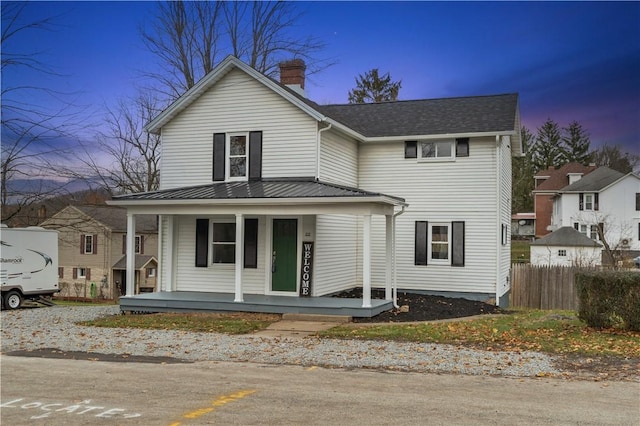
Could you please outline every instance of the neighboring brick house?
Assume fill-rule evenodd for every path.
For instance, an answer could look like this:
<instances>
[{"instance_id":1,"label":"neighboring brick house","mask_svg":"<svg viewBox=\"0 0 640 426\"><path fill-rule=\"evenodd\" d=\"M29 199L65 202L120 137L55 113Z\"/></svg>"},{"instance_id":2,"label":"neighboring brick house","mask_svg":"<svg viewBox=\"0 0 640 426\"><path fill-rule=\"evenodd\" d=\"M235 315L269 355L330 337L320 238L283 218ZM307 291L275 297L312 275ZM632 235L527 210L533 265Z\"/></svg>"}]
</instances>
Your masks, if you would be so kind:
<instances>
[{"instance_id":1,"label":"neighboring brick house","mask_svg":"<svg viewBox=\"0 0 640 426\"><path fill-rule=\"evenodd\" d=\"M61 291L59 296L110 299L119 297L126 287L125 276L120 266L126 257L126 246L125 241L127 217L126 210L118 207L90 205L92 206L68 206L40 224L44 228L57 230L59 234L59 268L58 272ZM158 230L156 216L149 215L138 218L135 240L136 260L136 293L155 290L157 273Z\"/></svg>"},{"instance_id":2,"label":"neighboring brick house","mask_svg":"<svg viewBox=\"0 0 640 426\"><path fill-rule=\"evenodd\" d=\"M553 212L553 202L560 190L577 181L597 168L595 165L585 166L581 164L573 162L564 165L559 168L552 168L541 171L534 176L535 181L534 198L535 226L535 237L540 238L550 233L550 228Z\"/></svg>"}]
</instances>

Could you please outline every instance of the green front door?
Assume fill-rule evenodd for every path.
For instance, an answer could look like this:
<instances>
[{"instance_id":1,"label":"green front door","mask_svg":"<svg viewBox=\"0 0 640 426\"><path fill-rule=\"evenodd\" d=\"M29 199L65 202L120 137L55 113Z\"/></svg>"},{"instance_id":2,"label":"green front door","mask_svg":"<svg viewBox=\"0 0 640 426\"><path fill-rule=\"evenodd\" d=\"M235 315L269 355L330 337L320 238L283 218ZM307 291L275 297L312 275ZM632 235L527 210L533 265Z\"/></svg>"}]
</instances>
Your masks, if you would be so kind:
<instances>
[{"instance_id":1,"label":"green front door","mask_svg":"<svg viewBox=\"0 0 640 426\"><path fill-rule=\"evenodd\" d=\"M297 264L297 219L273 219L272 265L272 282L271 280L272 291L277 291L296 292L297 288L296 284L297 280L296 268Z\"/></svg>"}]
</instances>

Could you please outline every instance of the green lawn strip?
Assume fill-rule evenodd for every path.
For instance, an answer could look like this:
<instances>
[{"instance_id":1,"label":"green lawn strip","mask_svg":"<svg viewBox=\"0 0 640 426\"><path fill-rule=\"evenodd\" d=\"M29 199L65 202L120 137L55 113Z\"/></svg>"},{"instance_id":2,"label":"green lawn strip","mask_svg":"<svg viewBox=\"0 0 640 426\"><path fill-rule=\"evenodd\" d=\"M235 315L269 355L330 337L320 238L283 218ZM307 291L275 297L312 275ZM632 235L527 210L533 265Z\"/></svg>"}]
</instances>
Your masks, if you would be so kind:
<instances>
[{"instance_id":1,"label":"green lawn strip","mask_svg":"<svg viewBox=\"0 0 640 426\"><path fill-rule=\"evenodd\" d=\"M322 337L375 340L387 340L442 343L458 345L467 345L489 350L528 350L559 354L602 355L632 357L640 357L640 333L615 330L600 330L588 328L578 320L574 312L561 311L518 310L511 314L492 316L475 320L439 323L369 325L365 326L352 325L336 327L318 334Z\"/></svg>"},{"instance_id":2,"label":"green lawn strip","mask_svg":"<svg viewBox=\"0 0 640 426\"><path fill-rule=\"evenodd\" d=\"M211 332L229 334L245 334L264 329L280 319L280 315L266 314L196 314L156 313L158 314L126 315L116 315L105 317L90 321L77 322L78 325L100 327L125 328L133 328L188 331L197 332Z\"/></svg>"}]
</instances>

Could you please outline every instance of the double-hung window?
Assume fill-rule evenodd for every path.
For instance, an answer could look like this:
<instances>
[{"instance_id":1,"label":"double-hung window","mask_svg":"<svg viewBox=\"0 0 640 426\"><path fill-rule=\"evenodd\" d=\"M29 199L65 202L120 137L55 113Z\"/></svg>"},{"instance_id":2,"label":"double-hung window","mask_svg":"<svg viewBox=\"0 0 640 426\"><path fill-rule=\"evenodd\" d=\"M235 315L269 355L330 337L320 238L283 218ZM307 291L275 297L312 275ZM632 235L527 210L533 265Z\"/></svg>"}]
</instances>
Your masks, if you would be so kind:
<instances>
[{"instance_id":1,"label":"double-hung window","mask_svg":"<svg viewBox=\"0 0 640 426\"><path fill-rule=\"evenodd\" d=\"M226 175L227 173L227 180L247 180L248 176L247 174L249 158L248 155L248 137L246 133L242 133L240 134L229 134L227 138L227 147L228 157Z\"/></svg>"},{"instance_id":2,"label":"double-hung window","mask_svg":"<svg viewBox=\"0 0 640 426\"><path fill-rule=\"evenodd\" d=\"M212 264L235 264L236 231L236 227L235 223L229 222L212 222Z\"/></svg>"},{"instance_id":3,"label":"double-hung window","mask_svg":"<svg viewBox=\"0 0 640 426\"><path fill-rule=\"evenodd\" d=\"M93 252L93 236L91 235L87 235L85 236L84 245L84 253L87 254L92 254Z\"/></svg>"},{"instance_id":4,"label":"double-hung window","mask_svg":"<svg viewBox=\"0 0 640 426\"><path fill-rule=\"evenodd\" d=\"M426 265L430 264L439 265L464 266L465 248L465 222L459 221L439 223L424 221L415 221L415 242L414 265Z\"/></svg>"},{"instance_id":5,"label":"double-hung window","mask_svg":"<svg viewBox=\"0 0 640 426\"><path fill-rule=\"evenodd\" d=\"M448 263L450 256L450 228L448 224L431 224L430 249L430 256L431 260L444 263L444 262Z\"/></svg>"}]
</instances>

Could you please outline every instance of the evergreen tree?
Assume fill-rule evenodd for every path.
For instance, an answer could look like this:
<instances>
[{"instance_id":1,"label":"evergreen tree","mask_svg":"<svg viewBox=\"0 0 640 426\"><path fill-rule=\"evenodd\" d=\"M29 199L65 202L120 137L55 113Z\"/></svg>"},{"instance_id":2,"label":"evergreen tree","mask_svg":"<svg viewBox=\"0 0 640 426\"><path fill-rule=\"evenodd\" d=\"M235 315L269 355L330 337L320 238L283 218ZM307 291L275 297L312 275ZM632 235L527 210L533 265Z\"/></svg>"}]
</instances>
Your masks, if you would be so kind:
<instances>
[{"instance_id":1,"label":"evergreen tree","mask_svg":"<svg viewBox=\"0 0 640 426\"><path fill-rule=\"evenodd\" d=\"M562 137L562 163L576 162L587 166L591 161L592 155L590 152L590 139L588 134L577 121L574 121L569 124L569 127L563 128L564 133Z\"/></svg>"},{"instance_id":2,"label":"evergreen tree","mask_svg":"<svg viewBox=\"0 0 640 426\"><path fill-rule=\"evenodd\" d=\"M564 164L561 146L562 141L561 136L560 129L557 123L548 118L546 122L538 129L533 148L532 161L534 168L534 172L536 172L553 167L558 167Z\"/></svg>"},{"instance_id":3,"label":"evergreen tree","mask_svg":"<svg viewBox=\"0 0 640 426\"><path fill-rule=\"evenodd\" d=\"M401 87L401 81L392 81L389 73L380 76L377 67L356 78L356 88L350 90L348 95L349 103L353 104L366 103L373 103L389 101L396 101Z\"/></svg>"},{"instance_id":4,"label":"evergreen tree","mask_svg":"<svg viewBox=\"0 0 640 426\"><path fill-rule=\"evenodd\" d=\"M534 188L534 181L533 177L535 173L532 159L534 144L534 136L524 125L521 129L521 138L523 149L523 156L514 158L512 169L512 212L532 212L534 209L533 197L532 192Z\"/></svg>"}]
</instances>

